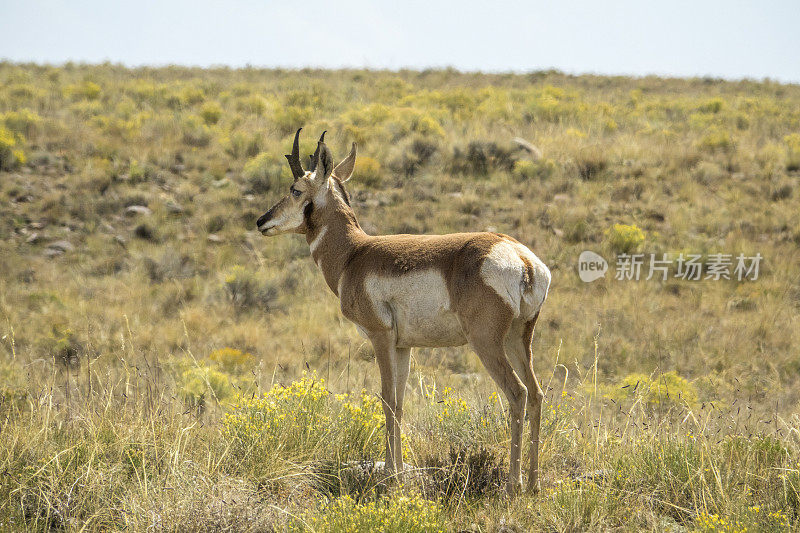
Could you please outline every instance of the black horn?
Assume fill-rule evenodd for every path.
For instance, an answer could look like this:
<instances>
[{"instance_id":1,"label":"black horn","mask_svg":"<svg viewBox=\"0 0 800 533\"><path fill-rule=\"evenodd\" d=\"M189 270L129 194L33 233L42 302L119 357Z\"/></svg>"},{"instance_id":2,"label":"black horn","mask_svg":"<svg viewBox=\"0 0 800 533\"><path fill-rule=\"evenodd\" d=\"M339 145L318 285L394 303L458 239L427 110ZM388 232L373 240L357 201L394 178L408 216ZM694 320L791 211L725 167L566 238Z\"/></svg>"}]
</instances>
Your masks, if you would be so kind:
<instances>
[{"instance_id":1,"label":"black horn","mask_svg":"<svg viewBox=\"0 0 800 533\"><path fill-rule=\"evenodd\" d=\"M299 128L296 133L293 144L292 153L284 155L287 159L294 178L297 179L303 176L305 172L302 167L299 155L299 135L302 128Z\"/></svg>"},{"instance_id":2,"label":"black horn","mask_svg":"<svg viewBox=\"0 0 800 533\"><path fill-rule=\"evenodd\" d=\"M320 143L324 143L324 138L327 131L326 129L322 134L318 142L317 148L314 154L309 156L310 160L310 171L313 172L315 171L318 160L319 152L320 151L319 147Z\"/></svg>"}]
</instances>

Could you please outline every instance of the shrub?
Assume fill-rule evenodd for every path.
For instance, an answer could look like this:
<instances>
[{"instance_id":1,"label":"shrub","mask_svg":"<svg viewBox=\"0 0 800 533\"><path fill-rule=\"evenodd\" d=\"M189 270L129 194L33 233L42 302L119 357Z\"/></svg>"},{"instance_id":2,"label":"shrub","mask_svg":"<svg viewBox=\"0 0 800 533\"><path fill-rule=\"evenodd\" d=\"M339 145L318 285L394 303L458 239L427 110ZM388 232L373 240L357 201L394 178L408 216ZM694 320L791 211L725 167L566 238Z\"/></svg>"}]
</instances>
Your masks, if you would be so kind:
<instances>
[{"instance_id":1,"label":"shrub","mask_svg":"<svg viewBox=\"0 0 800 533\"><path fill-rule=\"evenodd\" d=\"M424 136L439 137L441 138L445 136L444 130L438 121L434 118L428 115L420 115L413 120L411 130L417 132Z\"/></svg>"},{"instance_id":2,"label":"shrub","mask_svg":"<svg viewBox=\"0 0 800 533\"><path fill-rule=\"evenodd\" d=\"M617 131L619 127L617 123L614 119L610 118L606 118L603 122L603 131L607 133L612 133Z\"/></svg>"},{"instance_id":3,"label":"shrub","mask_svg":"<svg viewBox=\"0 0 800 533\"><path fill-rule=\"evenodd\" d=\"M524 118L530 122L534 122L543 121L555 123L560 123L569 118L577 116L583 111L585 104L581 103L577 98L577 94L573 92L568 92L561 88L548 85L540 89L528 99L527 107L523 114Z\"/></svg>"},{"instance_id":4,"label":"shrub","mask_svg":"<svg viewBox=\"0 0 800 533\"><path fill-rule=\"evenodd\" d=\"M201 102L205 99L205 94L202 89L191 86L186 86L181 89L173 92L166 96L165 102L168 107L175 110L178 110L195 105Z\"/></svg>"},{"instance_id":5,"label":"shrub","mask_svg":"<svg viewBox=\"0 0 800 533\"><path fill-rule=\"evenodd\" d=\"M304 374L301 380L293 382L290 386L275 385L269 392L251 399L241 397L225 416L223 422L223 435L230 444L233 453L237 460L250 460L259 461L264 455L273 456L278 453L287 458L308 457L330 458L331 454L358 459L378 456L384 449L384 417L380 400L363 392L355 399L349 395L332 395L326 390L324 380Z\"/></svg>"},{"instance_id":6,"label":"shrub","mask_svg":"<svg viewBox=\"0 0 800 533\"><path fill-rule=\"evenodd\" d=\"M783 139L786 146L786 169L789 171L796 171L800 170L800 133L793 133L785 136Z\"/></svg>"},{"instance_id":7,"label":"shrub","mask_svg":"<svg viewBox=\"0 0 800 533\"><path fill-rule=\"evenodd\" d=\"M255 157L261 151L262 143L261 135L257 133L249 134L237 131L228 136L222 138L220 142L225 152L235 158L250 157Z\"/></svg>"},{"instance_id":8,"label":"shrub","mask_svg":"<svg viewBox=\"0 0 800 533\"><path fill-rule=\"evenodd\" d=\"M253 309L259 309L263 311L269 310L277 298L277 290L274 286L264 283L257 278L254 273L241 266L235 266L226 277L224 281L224 289L226 294L233 305L237 310L242 311Z\"/></svg>"},{"instance_id":9,"label":"shrub","mask_svg":"<svg viewBox=\"0 0 800 533\"><path fill-rule=\"evenodd\" d=\"M70 366L78 365L80 356L85 352L85 346L79 340L77 336L72 329L65 325L61 324L56 324L51 327L51 330L44 342L49 355L55 359L60 364Z\"/></svg>"},{"instance_id":10,"label":"shrub","mask_svg":"<svg viewBox=\"0 0 800 533\"><path fill-rule=\"evenodd\" d=\"M0 126L0 170L10 170L21 164L26 163L26 158L23 150L18 147L18 137L4 127Z\"/></svg>"},{"instance_id":11,"label":"shrub","mask_svg":"<svg viewBox=\"0 0 800 533\"><path fill-rule=\"evenodd\" d=\"M234 392L230 376L216 368L205 366L196 366L186 369L181 376L179 393L181 397L189 406L203 410L209 397L219 402L223 402L232 397Z\"/></svg>"},{"instance_id":12,"label":"shrub","mask_svg":"<svg viewBox=\"0 0 800 533\"><path fill-rule=\"evenodd\" d=\"M707 150L719 150L726 151L731 150L734 146L734 142L729 132L717 126L713 126L707 130L704 136L697 141L697 146Z\"/></svg>"},{"instance_id":13,"label":"shrub","mask_svg":"<svg viewBox=\"0 0 800 533\"><path fill-rule=\"evenodd\" d=\"M271 119L273 123L282 135L287 135L296 131L299 125L307 124L313 115L313 108L305 106L288 105L275 105Z\"/></svg>"},{"instance_id":14,"label":"shrub","mask_svg":"<svg viewBox=\"0 0 800 533\"><path fill-rule=\"evenodd\" d=\"M206 223L206 231L209 233L217 233L222 230L225 226L228 219L227 217L220 214L216 214L211 217Z\"/></svg>"},{"instance_id":15,"label":"shrub","mask_svg":"<svg viewBox=\"0 0 800 533\"><path fill-rule=\"evenodd\" d=\"M236 101L236 107L237 111L252 114L258 116L262 116L266 111L267 107L267 103L264 98L258 95L249 95Z\"/></svg>"},{"instance_id":16,"label":"shrub","mask_svg":"<svg viewBox=\"0 0 800 533\"><path fill-rule=\"evenodd\" d=\"M255 364L255 357L251 354L237 349L226 347L214 351L209 355L208 359L220 367L225 372L233 374L241 374L252 368Z\"/></svg>"},{"instance_id":17,"label":"shrub","mask_svg":"<svg viewBox=\"0 0 800 533\"><path fill-rule=\"evenodd\" d=\"M447 387L439 393L432 392L427 395L428 401L424 407L419 427L422 434L446 436L448 442L454 442L464 445L487 444L496 442L504 437L507 426L506 416L499 406L496 393L492 393L489 398L489 404L481 408L476 406L470 407L463 399L453 395L451 388Z\"/></svg>"},{"instance_id":18,"label":"shrub","mask_svg":"<svg viewBox=\"0 0 800 533\"><path fill-rule=\"evenodd\" d=\"M469 499L474 499L498 494L502 488L507 476L501 467L503 459L484 448L476 449L472 446L460 445L462 446L452 446L446 459L434 456L422 462L429 474L430 479L426 482L425 491L429 497L438 498L444 501L450 501L463 496Z\"/></svg>"},{"instance_id":19,"label":"shrub","mask_svg":"<svg viewBox=\"0 0 800 533\"><path fill-rule=\"evenodd\" d=\"M789 518L784 510L771 511L758 505L750 505L744 508L744 512L737 513L739 516L721 516L715 513L700 512L695 519L693 532L702 533L728 532L733 533L751 531L788 531L790 527Z\"/></svg>"},{"instance_id":20,"label":"shrub","mask_svg":"<svg viewBox=\"0 0 800 533\"><path fill-rule=\"evenodd\" d=\"M192 86L185 86L179 93L180 100L183 104L188 106L195 105L201 102L205 99L205 94L203 90L199 88Z\"/></svg>"},{"instance_id":21,"label":"shrub","mask_svg":"<svg viewBox=\"0 0 800 533\"><path fill-rule=\"evenodd\" d=\"M642 374L632 374L625 377L622 381L622 385L606 395L618 400L626 398L630 399L639 398L646 404L652 407L664 408L675 407L683 407L686 403L691 407L696 406L698 397L696 387L673 371L653 377Z\"/></svg>"},{"instance_id":22,"label":"shrub","mask_svg":"<svg viewBox=\"0 0 800 533\"><path fill-rule=\"evenodd\" d=\"M211 125L216 124L220 119L222 115L223 111L219 104L216 102L206 102L202 107L200 112L200 116L202 117L206 124Z\"/></svg>"},{"instance_id":23,"label":"shrub","mask_svg":"<svg viewBox=\"0 0 800 533\"><path fill-rule=\"evenodd\" d=\"M435 156L439 150L438 144L434 141L425 138L421 136L416 136L410 143L406 143L402 146L398 147L400 154L392 159L389 164L391 168L403 173L404 176L409 177L413 176Z\"/></svg>"},{"instance_id":24,"label":"shrub","mask_svg":"<svg viewBox=\"0 0 800 533\"><path fill-rule=\"evenodd\" d=\"M720 112L725 106L725 101L719 97L714 98L710 99L698 107L699 111L706 113L710 113L715 114Z\"/></svg>"},{"instance_id":25,"label":"shrub","mask_svg":"<svg viewBox=\"0 0 800 533\"><path fill-rule=\"evenodd\" d=\"M587 241L591 239L593 225L590 217L587 217L586 214L571 214L565 216L563 229L564 235L564 239L568 242L573 244Z\"/></svg>"},{"instance_id":26,"label":"shrub","mask_svg":"<svg viewBox=\"0 0 800 533\"><path fill-rule=\"evenodd\" d=\"M190 255L180 254L173 248L167 248L156 260L147 256L144 260L144 265L145 271L150 281L156 283L160 283L166 280L172 280L187 279L192 277L196 274L197 268L196 262Z\"/></svg>"},{"instance_id":27,"label":"shrub","mask_svg":"<svg viewBox=\"0 0 800 533\"><path fill-rule=\"evenodd\" d=\"M500 146L493 142L472 141L467 147L465 151L457 147L454 150L451 165L453 171L458 173L480 175L485 175L494 170L511 171L516 163L517 157L512 149Z\"/></svg>"},{"instance_id":28,"label":"shrub","mask_svg":"<svg viewBox=\"0 0 800 533\"><path fill-rule=\"evenodd\" d=\"M336 499L320 511L311 512L304 518L305 526L312 531L323 532L335 532L350 531L357 532L380 531L384 533L437 532L446 530L443 511L436 503L425 500L416 496L397 496L360 504L348 496Z\"/></svg>"},{"instance_id":29,"label":"shrub","mask_svg":"<svg viewBox=\"0 0 800 533\"><path fill-rule=\"evenodd\" d=\"M210 142L212 137L212 133L209 127L199 116L193 115L184 120L182 127L183 131L183 142L189 146L198 147L206 147Z\"/></svg>"},{"instance_id":30,"label":"shrub","mask_svg":"<svg viewBox=\"0 0 800 533\"><path fill-rule=\"evenodd\" d=\"M148 163L141 164L137 159L131 159L129 163L128 172L128 179L133 183L145 182L154 177L156 172L154 167Z\"/></svg>"},{"instance_id":31,"label":"shrub","mask_svg":"<svg viewBox=\"0 0 800 533\"><path fill-rule=\"evenodd\" d=\"M41 122L41 117L30 109L24 108L17 111L9 111L2 116L2 121L8 129L15 133L29 138L33 136Z\"/></svg>"},{"instance_id":32,"label":"shrub","mask_svg":"<svg viewBox=\"0 0 800 533\"><path fill-rule=\"evenodd\" d=\"M42 98L46 95L45 91L29 84L16 84L8 86L8 95L16 99L31 101Z\"/></svg>"},{"instance_id":33,"label":"shrub","mask_svg":"<svg viewBox=\"0 0 800 533\"><path fill-rule=\"evenodd\" d=\"M579 176L586 181L594 179L600 176L603 171L608 167L608 161L603 152L597 148L593 148L582 151L576 159L576 163Z\"/></svg>"},{"instance_id":34,"label":"shrub","mask_svg":"<svg viewBox=\"0 0 800 533\"><path fill-rule=\"evenodd\" d=\"M615 224L613 227L606 230L606 237L611 249L618 253L629 253L637 248L645 239L645 233L639 227L635 225Z\"/></svg>"},{"instance_id":35,"label":"shrub","mask_svg":"<svg viewBox=\"0 0 800 533\"><path fill-rule=\"evenodd\" d=\"M386 474L382 464L367 460L359 460L342 462L335 458L330 459L323 459L315 464L313 479L313 489L325 498L332 499L347 495L354 498L359 502L367 501L372 498L384 496L387 491Z\"/></svg>"},{"instance_id":36,"label":"shrub","mask_svg":"<svg viewBox=\"0 0 800 533\"><path fill-rule=\"evenodd\" d=\"M243 171L243 175L249 182L249 189L246 191L251 194L262 194L275 189L279 184L283 173L286 166L285 161L279 161L273 153L264 152L250 159L244 166Z\"/></svg>"},{"instance_id":37,"label":"shrub","mask_svg":"<svg viewBox=\"0 0 800 533\"><path fill-rule=\"evenodd\" d=\"M69 98L75 100L97 100L99 97L102 91L101 87L96 83L89 81L82 82L84 83L70 85L65 88L65 95Z\"/></svg>"},{"instance_id":38,"label":"shrub","mask_svg":"<svg viewBox=\"0 0 800 533\"><path fill-rule=\"evenodd\" d=\"M522 159L515 162L513 170L513 173L517 178L528 179L534 178L545 179L551 178L556 169L556 165L554 161L550 159L541 159L537 161L533 161L526 159Z\"/></svg>"},{"instance_id":39,"label":"shrub","mask_svg":"<svg viewBox=\"0 0 800 533\"><path fill-rule=\"evenodd\" d=\"M354 178L360 183L367 186L378 186L381 180L381 164L376 160L367 156L362 156L357 159L354 171Z\"/></svg>"},{"instance_id":40,"label":"shrub","mask_svg":"<svg viewBox=\"0 0 800 533\"><path fill-rule=\"evenodd\" d=\"M138 225L134 228L134 236L140 239L153 242L157 242L159 239L157 231L154 227L147 223L143 223Z\"/></svg>"},{"instance_id":41,"label":"shrub","mask_svg":"<svg viewBox=\"0 0 800 533\"><path fill-rule=\"evenodd\" d=\"M342 446L350 447L354 457L375 457L383 451L385 417L383 412L382 401L376 396L363 391L358 395L344 394L335 396L336 424L338 431L338 437Z\"/></svg>"}]
</instances>

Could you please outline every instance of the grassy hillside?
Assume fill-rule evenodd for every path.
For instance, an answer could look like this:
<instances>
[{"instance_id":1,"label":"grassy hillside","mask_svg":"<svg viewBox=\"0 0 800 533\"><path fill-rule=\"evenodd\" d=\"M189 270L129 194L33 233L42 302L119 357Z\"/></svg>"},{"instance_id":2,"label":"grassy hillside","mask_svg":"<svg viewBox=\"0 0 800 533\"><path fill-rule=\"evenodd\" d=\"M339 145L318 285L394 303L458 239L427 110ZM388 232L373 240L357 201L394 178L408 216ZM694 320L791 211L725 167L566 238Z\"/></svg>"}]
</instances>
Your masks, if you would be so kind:
<instances>
[{"instance_id":1,"label":"grassy hillside","mask_svg":"<svg viewBox=\"0 0 800 533\"><path fill-rule=\"evenodd\" d=\"M414 72L237 70L64 65L56 67L0 62L0 528L40 530L272 530L528 530L784 531L800 527L800 87L769 82L573 76L552 72L511 75L464 74L449 70ZM501 492L508 442L504 400L469 349L415 350L404 431L407 461L419 469L388 489L377 473L355 463L382 459L378 372L369 346L343 318L300 236L261 237L255 219L286 192L292 177L283 157L298 126L304 126L303 153L310 154L322 130L337 159L357 140L360 156L348 190L367 233L436 233L489 230L510 234L529 246L553 271L553 284L534 338L535 368L547 391L542 448L543 494L508 501ZM706 269L717 253L763 257L757 280L714 280L654 279L614 280L616 254L697 254ZM578 254L592 249L611 262L605 278L586 284L577 277ZM515 136L534 144L531 152L519 148Z\"/></svg>"}]
</instances>

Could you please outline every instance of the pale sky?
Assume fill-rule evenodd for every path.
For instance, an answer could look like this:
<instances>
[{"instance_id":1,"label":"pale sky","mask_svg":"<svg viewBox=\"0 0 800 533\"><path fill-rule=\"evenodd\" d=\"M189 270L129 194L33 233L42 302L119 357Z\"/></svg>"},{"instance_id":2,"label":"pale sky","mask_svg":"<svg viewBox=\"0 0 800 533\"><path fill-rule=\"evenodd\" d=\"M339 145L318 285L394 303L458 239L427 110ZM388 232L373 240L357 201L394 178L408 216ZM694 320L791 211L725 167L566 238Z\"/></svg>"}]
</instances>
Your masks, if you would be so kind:
<instances>
[{"instance_id":1,"label":"pale sky","mask_svg":"<svg viewBox=\"0 0 800 533\"><path fill-rule=\"evenodd\" d=\"M95 63L106 61L132 66L176 64L275 67L363 67L389 69L451 66L463 71L527 71L554 68L570 73L582 73L750 78L800 82L800 0L680 0L664 1L630 0L477 1L363 0L319 1L169 0L0 0L0 59L58 64L68 61Z\"/></svg>"}]
</instances>

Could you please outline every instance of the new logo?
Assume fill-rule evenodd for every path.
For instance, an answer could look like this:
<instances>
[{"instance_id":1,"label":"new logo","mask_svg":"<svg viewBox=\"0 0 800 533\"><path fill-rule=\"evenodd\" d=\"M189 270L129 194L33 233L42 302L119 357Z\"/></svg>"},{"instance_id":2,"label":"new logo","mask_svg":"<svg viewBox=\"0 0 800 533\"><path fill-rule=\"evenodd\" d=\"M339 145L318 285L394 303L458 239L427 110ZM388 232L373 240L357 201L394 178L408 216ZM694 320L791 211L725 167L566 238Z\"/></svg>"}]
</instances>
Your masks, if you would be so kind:
<instances>
[{"instance_id":1,"label":"new logo","mask_svg":"<svg viewBox=\"0 0 800 533\"><path fill-rule=\"evenodd\" d=\"M580 279L585 282L591 282L605 276L608 269L608 263L603 257L594 252L586 250L582 252L579 257L578 264L578 271Z\"/></svg>"}]
</instances>

